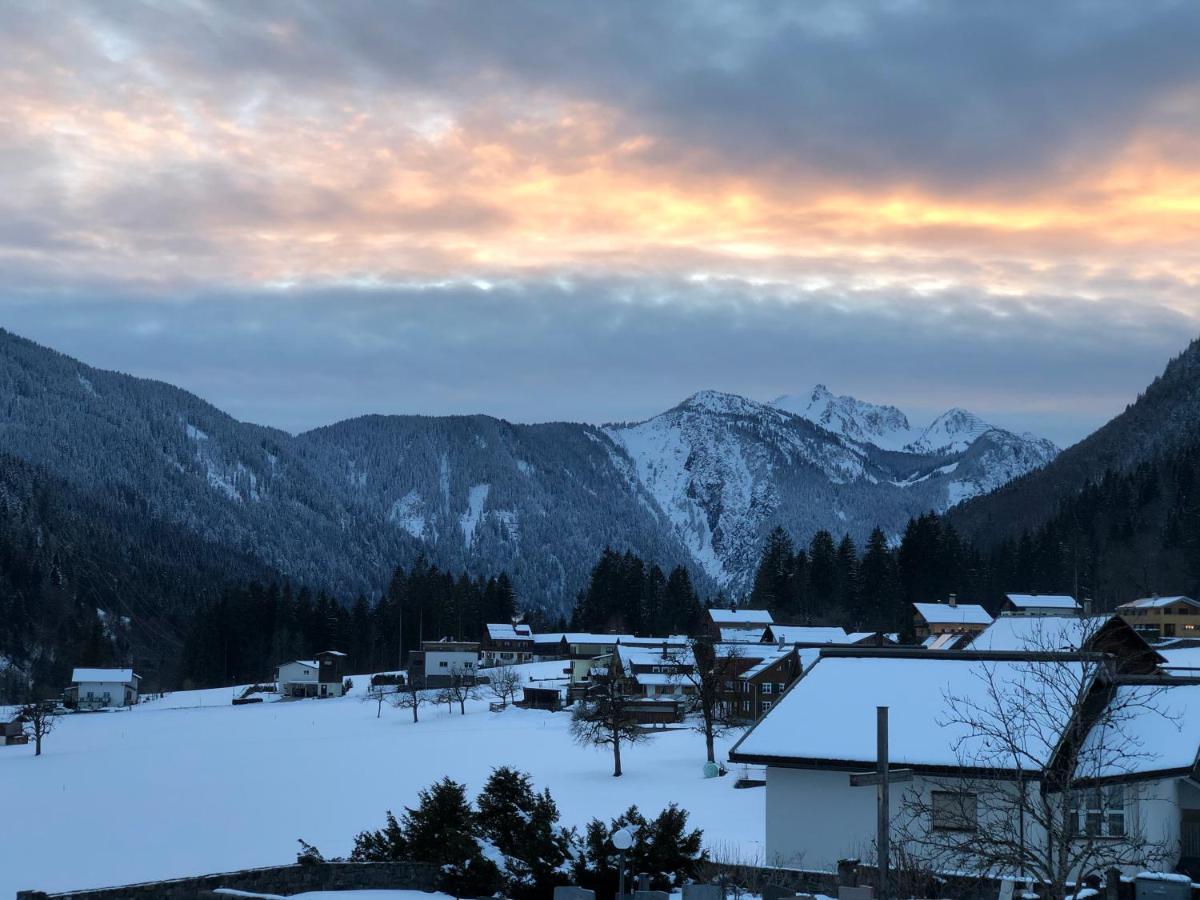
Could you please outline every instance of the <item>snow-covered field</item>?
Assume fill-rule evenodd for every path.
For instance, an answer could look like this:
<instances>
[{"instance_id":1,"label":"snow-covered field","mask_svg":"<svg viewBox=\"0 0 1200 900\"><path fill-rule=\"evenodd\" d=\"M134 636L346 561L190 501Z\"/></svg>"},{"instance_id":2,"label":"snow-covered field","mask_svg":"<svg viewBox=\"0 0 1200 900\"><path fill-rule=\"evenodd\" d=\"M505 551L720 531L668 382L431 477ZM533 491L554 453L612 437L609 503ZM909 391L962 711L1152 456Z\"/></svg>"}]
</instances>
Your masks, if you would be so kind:
<instances>
[{"instance_id":1,"label":"snow-covered field","mask_svg":"<svg viewBox=\"0 0 1200 900\"><path fill-rule=\"evenodd\" d=\"M34 758L32 745L0 748L0 792L6 807L0 898L11 897L17 889L68 890L292 862L301 837L329 856L348 854L355 832L383 825L385 811L415 804L418 790L445 775L466 783L474 795L494 766L509 764L530 772L538 787L549 786L566 824L583 826L591 817L612 818L633 802L650 814L674 800L688 810L710 846L739 846L749 855L760 851L763 829L763 790L734 790L734 777L702 779L703 737L691 731L665 732L623 752L624 777L611 777L611 754L574 745L567 731L568 714L514 709L492 714L485 699L470 703L464 716L427 705L415 726L408 711L386 707L378 720L374 703L359 702L369 676L354 676L355 691L346 698L231 706L231 689L174 693L127 711L63 716L46 742L42 758ZM546 663L528 668L539 676ZM736 735L720 746L722 756Z\"/></svg>"}]
</instances>

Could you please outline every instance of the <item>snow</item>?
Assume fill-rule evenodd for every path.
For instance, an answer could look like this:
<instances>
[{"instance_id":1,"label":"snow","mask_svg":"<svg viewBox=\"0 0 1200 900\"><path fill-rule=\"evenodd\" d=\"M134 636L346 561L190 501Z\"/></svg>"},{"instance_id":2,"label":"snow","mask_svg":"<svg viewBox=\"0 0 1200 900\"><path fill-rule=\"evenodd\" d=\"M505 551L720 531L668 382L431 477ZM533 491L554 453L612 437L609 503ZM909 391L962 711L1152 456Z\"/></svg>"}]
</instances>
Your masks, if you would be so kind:
<instances>
[{"instance_id":1,"label":"snow","mask_svg":"<svg viewBox=\"0 0 1200 900\"><path fill-rule=\"evenodd\" d=\"M1164 648L1156 647L1156 651L1165 659L1162 669L1177 670L1177 674L1188 674L1184 670L1200 669L1200 646L1194 647Z\"/></svg>"},{"instance_id":2,"label":"snow","mask_svg":"<svg viewBox=\"0 0 1200 900\"><path fill-rule=\"evenodd\" d=\"M769 610L744 608L736 609L727 609L713 608L708 611L709 618L714 623L720 625L734 625L741 624L768 625L773 624L773 618Z\"/></svg>"},{"instance_id":3,"label":"snow","mask_svg":"<svg viewBox=\"0 0 1200 900\"><path fill-rule=\"evenodd\" d=\"M1081 758L1086 760L1090 758L1102 764L1099 772L1090 771L1086 774L1098 777L1113 777L1167 770L1191 770L1200 752L1200 684L1178 684L1174 685L1119 685L1113 702L1121 720L1111 727L1119 730L1119 739L1104 738L1100 731L1093 731L1084 742ZM1118 744L1125 750L1127 741L1127 752L1114 753L1112 748Z\"/></svg>"},{"instance_id":4,"label":"snow","mask_svg":"<svg viewBox=\"0 0 1200 900\"><path fill-rule=\"evenodd\" d=\"M1112 617L1106 616L1083 617L1075 616L1015 615L1001 615L970 644L972 650L1001 651L1074 651L1083 649L1084 643Z\"/></svg>"},{"instance_id":5,"label":"snow","mask_svg":"<svg viewBox=\"0 0 1200 900\"><path fill-rule=\"evenodd\" d=\"M969 660L898 657L821 657L734 750L741 754L792 759L834 760L874 764L876 757L876 706L890 707L889 753L894 764L921 765L960 765L956 745L965 739L970 745L971 731L966 725L949 722L947 696L966 697L986 706L982 663ZM998 661L986 664L998 684L1035 688L1037 666L1064 664ZM1052 749L1030 733L1030 755L1048 762Z\"/></svg>"},{"instance_id":6,"label":"snow","mask_svg":"<svg viewBox=\"0 0 1200 900\"><path fill-rule=\"evenodd\" d=\"M953 606L940 603L913 603L916 609L928 624L982 624L986 625L992 623L992 618L982 606L970 604L957 604Z\"/></svg>"},{"instance_id":7,"label":"snow","mask_svg":"<svg viewBox=\"0 0 1200 900\"><path fill-rule=\"evenodd\" d=\"M1080 610L1079 604L1073 597L1065 595L1013 594L1006 594L1007 599L1018 609L1043 608L1069 610Z\"/></svg>"},{"instance_id":8,"label":"snow","mask_svg":"<svg viewBox=\"0 0 1200 900\"><path fill-rule=\"evenodd\" d=\"M403 497L394 502L388 516L389 520L415 538L421 538L424 534L426 526L426 520L423 512L424 502L418 490L412 489Z\"/></svg>"},{"instance_id":9,"label":"snow","mask_svg":"<svg viewBox=\"0 0 1200 900\"><path fill-rule=\"evenodd\" d=\"M537 786L550 788L566 825L584 826L593 817L612 818L634 803L649 814L676 800L689 811L710 845L734 845L750 856L762 850L765 792L733 789L733 778L703 779L703 737L686 730L666 730L623 752L625 776L613 779L610 753L575 746L568 733L569 714L511 708L492 714L485 699L468 703L466 717L437 706L422 707L417 725L408 712L386 708L377 720L375 703L358 702L371 676L353 675L355 688L347 698L231 706L236 687L173 693L116 715L64 715L46 742L43 756L35 759L32 746L9 747L0 752L0 793L9 809L20 810L21 827L5 831L5 864L0 867L0 898L29 887L51 891L120 884L292 862L302 837L330 856L349 854L357 831L383 826L386 809L397 812L416 801L418 790L446 775L466 783L474 796L495 765L510 764L530 772ZM561 673L562 661L519 667L527 677ZM720 741L722 756L733 738Z\"/></svg>"},{"instance_id":10,"label":"snow","mask_svg":"<svg viewBox=\"0 0 1200 900\"><path fill-rule=\"evenodd\" d=\"M914 438L915 433L905 415L894 406L882 406L861 401L849 396L835 396L823 385L817 384L807 396L783 395L772 400L770 405L801 417L831 432L860 443L869 443L882 449L899 451Z\"/></svg>"},{"instance_id":11,"label":"snow","mask_svg":"<svg viewBox=\"0 0 1200 900\"><path fill-rule=\"evenodd\" d=\"M766 628L755 628L727 627L719 629L719 638L721 642L738 643L757 643L761 641L766 632Z\"/></svg>"},{"instance_id":12,"label":"snow","mask_svg":"<svg viewBox=\"0 0 1200 900\"><path fill-rule=\"evenodd\" d=\"M473 540L475 532L483 512L484 507L490 491L490 484L475 484L470 487L468 497L468 507L460 518L460 527L463 533L465 545L469 547Z\"/></svg>"},{"instance_id":13,"label":"snow","mask_svg":"<svg viewBox=\"0 0 1200 900\"><path fill-rule=\"evenodd\" d=\"M845 645L853 643L851 637L843 628L835 627L811 626L776 626L772 627L771 631L777 643L786 644L828 644Z\"/></svg>"},{"instance_id":14,"label":"snow","mask_svg":"<svg viewBox=\"0 0 1200 900\"><path fill-rule=\"evenodd\" d=\"M972 413L959 408L953 408L940 416L923 430L919 438L909 444L905 449L912 452L936 454L961 453L968 449L973 442L993 427Z\"/></svg>"},{"instance_id":15,"label":"snow","mask_svg":"<svg viewBox=\"0 0 1200 900\"><path fill-rule=\"evenodd\" d=\"M289 895L285 900L453 900L449 895L438 892L425 892L410 890L359 890L357 891L320 891ZM244 898L256 898L256 900L283 900L283 895L255 893L223 888L213 892L219 895Z\"/></svg>"},{"instance_id":16,"label":"snow","mask_svg":"<svg viewBox=\"0 0 1200 900\"><path fill-rule=\"evenodd\" d=\"M134 680L134 670L129 668L114 669L92 668L75 668L72 674L72 681L76 683L91 682L126 683Z\"/></svg>"},{"instance_id":17,"label":"snow","mask_svg":"<svg viewBox=\"0 0 1200 900\"><path fill-rule=\"evenodd\" d=\"M1136 609L1159 608L1179 603L1186 604L1195 607L1200 607L1200 603L1189 597L1182 596L1156 597L1141 598L1121 605L1117 609Z\"/></svg>"},{"instance_id":18,"label":"snow","mask_svg":"<svg viewBox=\"0 0 1200 900\"><path fill-rule=\"evenodd\" d=\"M489 639L495 640L531 640L533 636L530 625L520 624L490 623L485 625Z\"/></svg>"}]
</instances>

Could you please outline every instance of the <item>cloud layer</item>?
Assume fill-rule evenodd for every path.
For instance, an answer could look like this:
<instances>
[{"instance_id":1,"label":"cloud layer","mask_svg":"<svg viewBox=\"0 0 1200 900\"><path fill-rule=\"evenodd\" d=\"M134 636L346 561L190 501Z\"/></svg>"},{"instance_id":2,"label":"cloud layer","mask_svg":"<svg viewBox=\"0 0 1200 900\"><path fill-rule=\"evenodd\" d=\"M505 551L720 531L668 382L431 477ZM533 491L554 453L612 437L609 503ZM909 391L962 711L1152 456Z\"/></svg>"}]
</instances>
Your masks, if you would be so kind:
<instances>
[{"instance_id":1,"label":"cloud layer","mask_svg":"<svg viewBox=\"0 0 1200 900\"><path fill-rule=\"evenodd\" d=\"M955 402L1069 442L1115 412L1200 326L1200 6L1149 0L1144 3L598 4L340 3L0 5L0 306L7 325L91 359L179 381L244 416L297 429L358 411L489 412L519 419L635 417L710 385L766 396L822 382L922 411Z\"/></svg>"}]
</instances>

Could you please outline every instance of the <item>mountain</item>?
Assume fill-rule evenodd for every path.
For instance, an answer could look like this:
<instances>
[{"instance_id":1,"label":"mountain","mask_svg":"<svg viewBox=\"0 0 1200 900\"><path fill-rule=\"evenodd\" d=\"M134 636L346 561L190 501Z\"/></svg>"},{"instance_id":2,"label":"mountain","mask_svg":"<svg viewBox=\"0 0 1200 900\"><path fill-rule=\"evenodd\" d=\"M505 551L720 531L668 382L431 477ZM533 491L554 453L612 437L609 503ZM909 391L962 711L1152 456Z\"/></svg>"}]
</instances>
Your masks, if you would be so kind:
<instances>
[{"instance_id":1,"label":"mountain","mask_svg":"<svg viewBox=\"0 0 1200 900\"><path fill-rule=\"evenodd\" d=\"M814 394L804 413L708 390L645 422L600 427L570 423L515 425L490 417L365 416L297 435L236 420L190 393L165 384L99 369L0 331L0 447L76 492L97 509L134 510L147 526L187 535L215 555L226 553L343 597L380 590L393 567L423 555L439 565L482 575L509 570L523 602L557 611L568 608L605 545L669 566L689 565L702 593L745 589L766 533L780 523L802 540L821 527L862 540L876 524L896 534L915 512L944 509L1049 461L1053 445L984 426L957 410L917 434L896 409Z\"/></svg>"},{"instance_id":2,"label":"mountain","mask_svg":"<svg viewBox=\"0 0 1200 900\"><path fill-rule=\"evenodd\" d=\"M906 416L894 406L884 406L867 403L848 396L835 396L825 385L817 384L808 396L786 395L775 398L770 405L808 420L829 431L859 443L869 443L884 449L901 450L912 440L913 431Z\"/></svg>"},{"instance_id":3,"label":"mountain","mask_svg":"<svg viewBox=\"0 0 1200 900\"><path fill-rule=\"evenodd\" d=\"M1104 480L1106 473L1126 473L1195 442L1200 434L1200 339L1167 364L1165 370L1126 410L1085 439L1057 455L1052 462L1002 486L997 492L957 507L949 517L958 529L983 543L991 543L1045 523L1057 513L1062 504L1080 492L1086 485Z\"/></svg>"}]
</instances>

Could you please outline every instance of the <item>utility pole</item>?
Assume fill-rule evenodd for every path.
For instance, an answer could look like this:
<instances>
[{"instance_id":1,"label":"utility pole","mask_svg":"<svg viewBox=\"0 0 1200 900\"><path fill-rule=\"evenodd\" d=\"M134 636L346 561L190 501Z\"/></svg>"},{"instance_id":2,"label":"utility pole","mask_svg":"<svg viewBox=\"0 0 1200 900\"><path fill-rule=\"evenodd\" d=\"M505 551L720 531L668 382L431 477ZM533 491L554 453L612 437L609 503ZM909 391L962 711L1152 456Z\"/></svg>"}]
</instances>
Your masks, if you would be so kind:
<instances>
[{"instance_id":1,"label":"utility pole","mask_svg":"<svg viewBox=\"0 0 1200 900\"><path fill-rule=\"evenodd\" d=\"M888 707L880 705L877 709L877 763L875 772L850 775L850 786L866 786L875 785L877 789L877 895L880 900L890 900L891 895L889 879L890 837L890 783L911 781L913 776L912 769L889 770L888 723Z\"/></svg>"}]
</instances>

